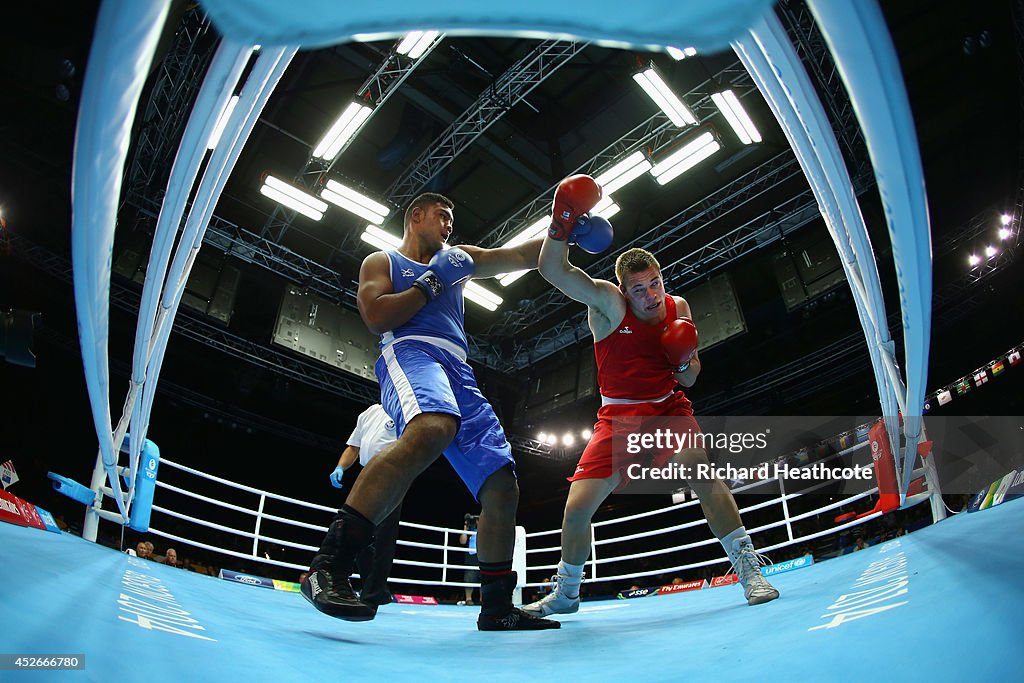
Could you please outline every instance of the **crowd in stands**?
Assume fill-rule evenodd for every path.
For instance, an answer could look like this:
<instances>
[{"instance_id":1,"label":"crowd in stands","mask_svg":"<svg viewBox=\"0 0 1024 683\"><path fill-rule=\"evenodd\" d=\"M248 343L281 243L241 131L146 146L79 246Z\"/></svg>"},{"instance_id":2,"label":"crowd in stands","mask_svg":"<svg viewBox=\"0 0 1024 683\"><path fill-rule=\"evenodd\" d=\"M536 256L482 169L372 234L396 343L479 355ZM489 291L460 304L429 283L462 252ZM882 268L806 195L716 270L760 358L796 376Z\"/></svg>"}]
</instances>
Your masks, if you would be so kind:
<instances>
[{"instance_id":1,"label":"crowd in stands","mask_svg":"<svg viewBox=\"0 0 1024 683\"><path fill-rule=\"evenodd\" d=\"M136 543L134 550L129 548L125 552L136 557L172 567L179 568L211 576L216 576L220 573L216 567L205 563L199 560L186 557L179 557L177 550L173 547L168 547L162 555L155 553L156 548L153 542L143 539Z\"/></svg>"}]
</instances>

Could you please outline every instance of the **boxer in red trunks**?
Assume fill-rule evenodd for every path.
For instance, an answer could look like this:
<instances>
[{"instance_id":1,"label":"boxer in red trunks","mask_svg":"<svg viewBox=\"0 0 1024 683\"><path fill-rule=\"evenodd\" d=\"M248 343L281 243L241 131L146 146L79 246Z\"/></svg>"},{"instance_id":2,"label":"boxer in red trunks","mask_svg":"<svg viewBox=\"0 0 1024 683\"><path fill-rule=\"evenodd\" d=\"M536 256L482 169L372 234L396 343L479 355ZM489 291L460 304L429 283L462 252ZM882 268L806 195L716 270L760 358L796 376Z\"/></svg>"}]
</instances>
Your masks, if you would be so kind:
<instances>
[{"instance_id":1,"label":"boxer in red trunks","mask_svg":"<svg viewBox=\"0 0 1024 683\"><path fill-rule=\"evenodd\" d=\"M693 387L701 369L691 311L685 299L665 294L660 266L652 254L642 249L629 249L616 260L617 287L613 282L593 279L568 261L568 246L575 241L571 225L562 230L556 221L542 247L538 268L542 276L566 295L588 306L588 322L593 334L602 404L595 429L572 478L564 514L561 541L562 555L554 581L554 590L546 597L523 608L528 613L539 616L577 612L583 567L590 551L590 523L595 512L608 495L629 485L625 470L630 463L622 458L612 461L613 430L623 434L623 418L673 417L674 431L699 431L689 399L676 386ZM735 500L724 481L696 477L688 482L699 498L711 530L722 543L737 572L748 604L760 604L779 598L779 594L759 572L762 563L742 523ZM693 448L654 454L654 466L665 464L669 457L693 472L698 464L709 463L705 449Z\"/></svg>"}]
</instances>

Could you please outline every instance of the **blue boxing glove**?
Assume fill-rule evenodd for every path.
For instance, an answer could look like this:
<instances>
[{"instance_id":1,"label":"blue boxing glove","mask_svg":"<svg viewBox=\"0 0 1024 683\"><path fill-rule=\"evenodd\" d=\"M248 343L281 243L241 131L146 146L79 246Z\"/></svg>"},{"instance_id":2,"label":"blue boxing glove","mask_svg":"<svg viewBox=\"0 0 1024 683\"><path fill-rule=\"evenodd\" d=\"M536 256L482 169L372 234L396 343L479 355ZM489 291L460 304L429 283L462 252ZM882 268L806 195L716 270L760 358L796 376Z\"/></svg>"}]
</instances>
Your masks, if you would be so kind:
<instances>
[{"instance_id":1,"label":"blue boxing glove","mask_svg":"<svg viewBox=\"0 0 1024 683\"><path fill-rule=\"evenodd\" d=\"M597 254L603 252L609 248L613 240L613 229L609 221L602 216L587 213L581 216L576 220L568 241L568 245L576 245L591 254Z\"/></svg>"},{"instance_id":2,"label":"blue boxing glove","mask_svg":"<svg viewBox=\"0 0 1024 683\"><path fill-rule=\"evenodd\" d=\"M429 302L441 295L446 288L457 286L471 278L474 273L475 265L471 256L459 247L440 250L435 254L428 265L428 270L415 280L412 284L423 292Z\"/></svg>"},{"instance_id":3,"label":"blue boxing glove","mask_svg":"<svg viewBox=\"0 0 1024 683\"><path fill-rule=\"evenodd\" d=\"M331 484L336 488L342 488L342 481L344 473L344 470L339 464L331 474L330 477Z\"/></svg>"}]
</instances>

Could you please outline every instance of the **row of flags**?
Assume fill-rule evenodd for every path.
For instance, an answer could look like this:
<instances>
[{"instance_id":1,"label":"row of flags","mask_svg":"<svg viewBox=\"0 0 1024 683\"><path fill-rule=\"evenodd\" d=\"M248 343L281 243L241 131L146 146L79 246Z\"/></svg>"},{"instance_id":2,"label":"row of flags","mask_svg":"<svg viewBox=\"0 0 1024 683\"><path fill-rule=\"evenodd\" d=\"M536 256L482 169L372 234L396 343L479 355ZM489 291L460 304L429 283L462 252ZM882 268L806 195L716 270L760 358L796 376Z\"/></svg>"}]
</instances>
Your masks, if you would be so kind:
<instances>
[{"instance_id":1,"label":"row of flags","mask_svg":"<svg viewBox=\"0 0 1024 683\"><path fill-rule=\"evenodd\" d=\"M19 478L14 467L12 460L8 460L0 464L0 485L2 485L4 490L19 480Z\"/></svg>"},{"instance_id":2,"label":"row of flags","mask_svg":"<svg viewBox=\"0 0 1024 683\"><path fill-rule=\"evenodd\" d=\"M954 396L962 396L976 389L997 378L1009 368L1020 365L1024 348L1024 344L1022 344L984 366L963 377L955 383L926 396L923 411L926 415L936 407L945 405L954 400Z\"/></svg>"}]
</instances>

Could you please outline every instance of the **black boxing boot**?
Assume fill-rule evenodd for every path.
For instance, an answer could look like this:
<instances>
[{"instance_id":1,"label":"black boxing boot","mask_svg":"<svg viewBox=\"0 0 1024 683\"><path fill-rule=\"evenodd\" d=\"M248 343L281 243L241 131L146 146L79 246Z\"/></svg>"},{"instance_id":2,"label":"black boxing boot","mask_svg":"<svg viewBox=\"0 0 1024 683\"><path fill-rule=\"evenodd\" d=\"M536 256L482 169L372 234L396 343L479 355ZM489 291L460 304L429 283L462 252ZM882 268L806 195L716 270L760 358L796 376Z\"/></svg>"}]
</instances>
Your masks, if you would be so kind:
<instances>
[{"instance_id":1,"label":"black boxing boot","mask_svg":"<svg viewBox=\"0 0 1024 683\"><path fill-rule=\"evenodd\" d=\"M356 595L348 578L354 566L356 556L374 541L374 525L362 515L346 505L335 515L321 548L312 561L309 574L300 584L300 591L305 599L321 612L330 616L350 621L360 621L373 620L378 607L362 602Z\"/></svg>"},{"instance_id":2,"label":"black boxing boot","mask_svg":"<svg viewBox=\"0 0 1024 683\"><path fill-rule=\"evenodd\" d=\"M533 616L513 606L512 594L517 582L517 575L509 569L495 571L486 571L487 563L481 563L481 613L478 618L478 631L509 631L555 629L560 628L560 622Z\"/></svg>"}]
</instances>

